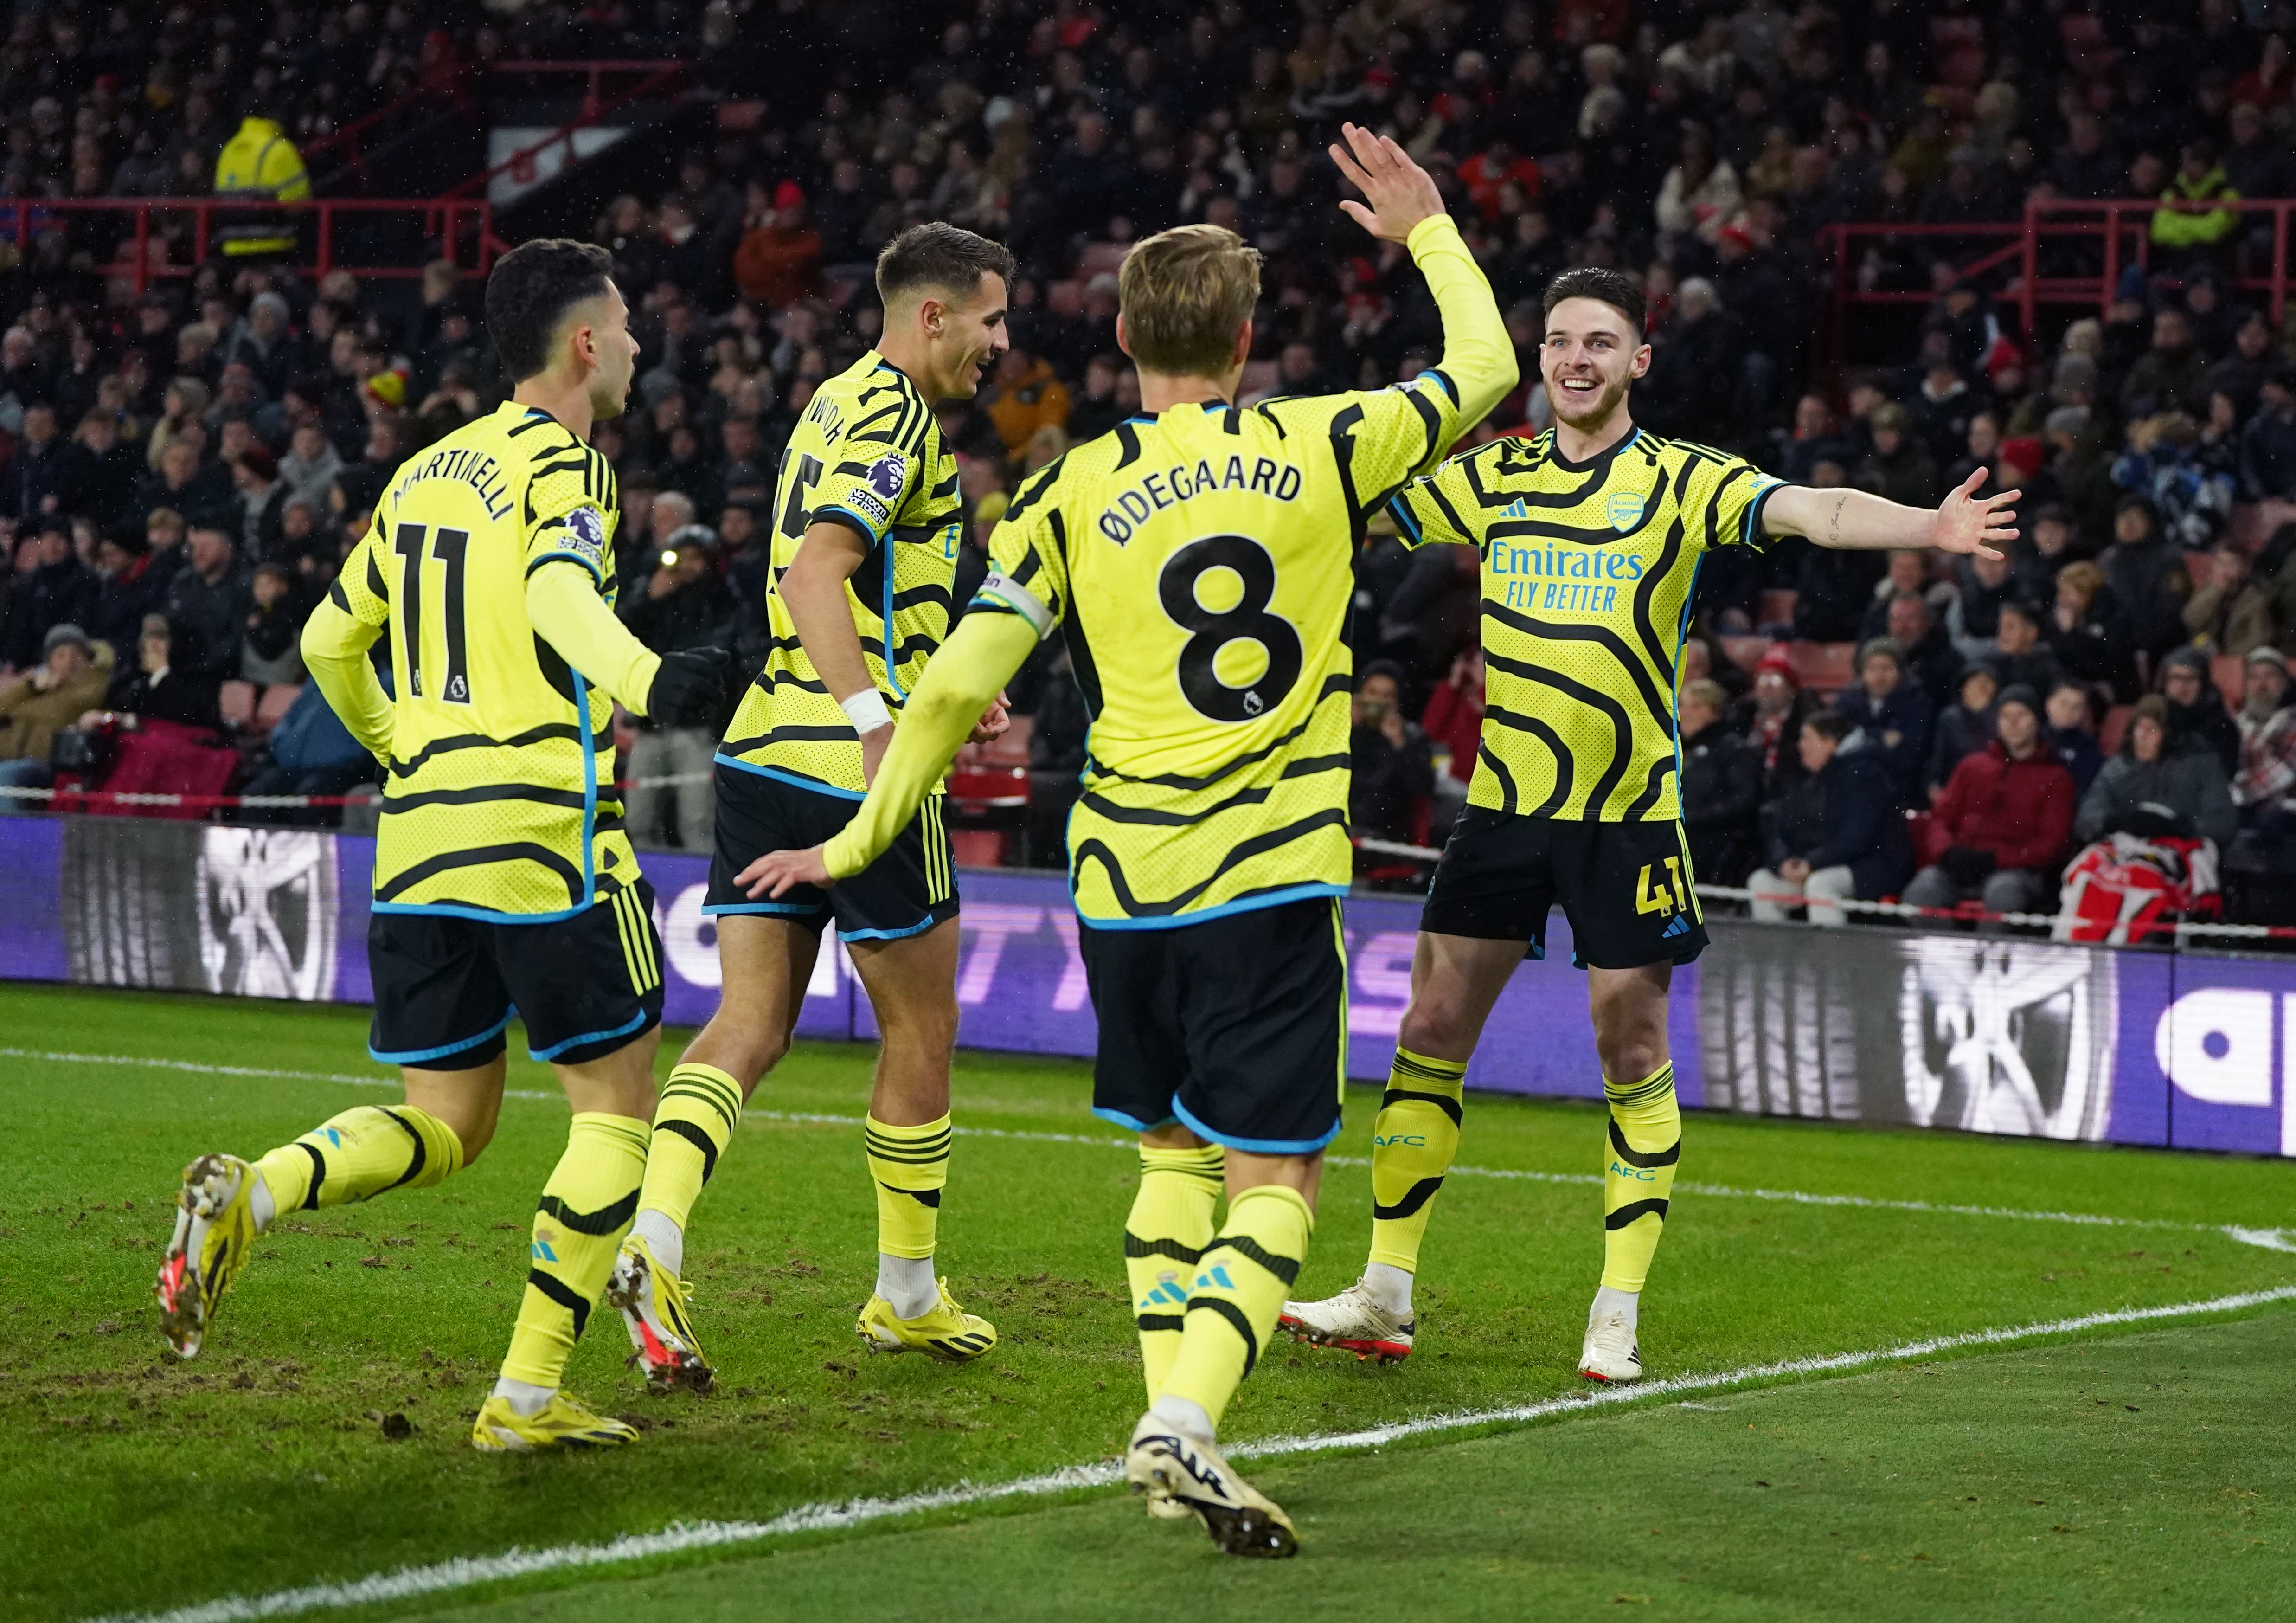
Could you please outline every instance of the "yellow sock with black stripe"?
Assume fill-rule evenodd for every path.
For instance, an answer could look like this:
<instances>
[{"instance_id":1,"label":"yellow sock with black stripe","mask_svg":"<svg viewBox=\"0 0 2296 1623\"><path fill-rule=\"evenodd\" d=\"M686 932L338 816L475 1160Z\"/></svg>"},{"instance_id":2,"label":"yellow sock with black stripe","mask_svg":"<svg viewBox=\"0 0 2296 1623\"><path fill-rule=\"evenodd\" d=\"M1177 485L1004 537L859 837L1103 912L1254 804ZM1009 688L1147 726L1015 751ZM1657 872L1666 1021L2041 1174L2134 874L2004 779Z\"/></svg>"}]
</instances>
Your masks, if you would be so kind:
<instances>
[{"instance_id":1,"label":"yellow sock with black stripe","mask_svg":"<svg viewBox=\"0 0 2296 1623\"><path fill-rule=\"evenodd\" d=\"M1205 1252L1191 1286L1180 1347L1159 1394L1199 1405L1215 1426L1275 1326L1283 1304L1304 1262L1314 1224L1313 1213L1300 1192L1282 1184L1262 1184L1233 1198L1226 1223Z\"/></svg>"},{"instance_id":2,"label":"yellow sock with black stripe","mask_svg":"<svg viewBox=\"0 0 2296 1623\"><path fill-rule=\"evenodd\" d=\"M872 1114L865 1120L865 1139L869 1168L876 1187L879 1218L879 1250L882 1256L909 1259L931 1258L935 1253L938 1214L947 1180L953 1126L947 1115L917 1126L895 1126L882 1122Z\"/></svg>"},{"instance_id":3,"label":"yellow sock with black stripe","mask_svg":"<svg viewBox=\"0 0 2296 1623\"><path fill-rule=\"evenodd\" d=\"M698 1197L731 1141L743 1106L742 1090L732 1075L713 1067L683 1061L674 1068L661 1093L653 1122L639 1204L641 1212L659 1213L682 1235ZM682 1257L660 1259L675 1273Z\"/></svg>"},{"instance_id":4,"label":"yellow sock with black stripe","mask_svg":"<svg viewBox=\"0 0 2296 1623\"><path fill-rule=\"evenodd\" d=\"M291 1143L271 1150L254 1163L279 1212L315 1209L363 1200L397 1188L430 1188L462 1168L464 1149L456 1133L441 1120L411 1105L357 1107L340 1113Z\"/></svg>"},{"instance_id":5,"label":"yellow sock with black stripe","mask_svg":"<svg viewBox=\"0 0 2296 1623\"><path fill-rule=\"evenodd\" d=\"M572 1116L565 1150L544 1188L531 1232L530 1265L513 1335L502 1371L503 1377L545 1389L559 1386L568 1357L611 1273L618 1247L636 1210L648 1149L649 1125L644 1119L582 1111Z\"/></svg>"},{"instance_id":6,"label":"yellow sock with black stripe","mask_svg":"<svg viewBox=\"0 0 2296 1623\"><path fill-rule=\"evenodd\" d=\"M1605 1078L1604 1090L1610 1109L1604 1192L1605 1226L1605 1266L1602 1282L1605 1288L1626 1292L1640 1292L1662 1231L1680 1152L1681 1120L1670 1061L1640 1082L1622 1085Z\"/></svg>"},{"instance_id":7,"label":"yellow sock with black stripe","mask_svg":"<svg viewBox=\"0 0 2296 1623\"><path fill-rule=\"evenodd\" d=\"M1224 1150L1217 1144L1191 1149L1141 1149L1141 1184L1127 1220L1124 1248L1149 1399L1154 1401L1180 1347L1189 1284L1215 1232L1215 1212L1224 1184Z\"/></svg>"},{"instance_id":8,"label":"yellow sock with black stripe","mask_svg":"<svg viewBox=\"0 0 2296 1623\"><path fill-rule=\"evenodd\" d=\"M1419 1250L1438 1194L1456 1153L1461 1132L1465 1062L1433 1059L1398 1048L1375 1125L1373 1162L1373 1240L1369 1261L1415 1273Z\"/></svg>"}]
</instances>

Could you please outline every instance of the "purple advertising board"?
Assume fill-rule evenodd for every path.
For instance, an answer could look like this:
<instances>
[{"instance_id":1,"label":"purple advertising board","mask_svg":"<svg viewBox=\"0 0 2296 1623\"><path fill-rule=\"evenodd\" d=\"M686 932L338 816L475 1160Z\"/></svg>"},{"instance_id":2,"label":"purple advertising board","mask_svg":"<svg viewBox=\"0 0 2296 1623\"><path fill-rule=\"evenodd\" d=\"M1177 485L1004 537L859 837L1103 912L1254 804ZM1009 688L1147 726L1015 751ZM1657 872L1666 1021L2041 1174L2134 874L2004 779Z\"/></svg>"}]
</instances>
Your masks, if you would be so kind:
<instances>
[{"instance_id":1,"label":"purple advertising board","mask_svg":"<svg viewBox=\"0 0 2296 1623\"><path fill-rule=\"evenodd\" d=\"M1957 934L1758 925L1715 919L1710 951L1675 976L1669 1012L1677 1083L1685 1103L1752 1113L2192 1149L2296 1156L2296 960L2135 952ZM365 950L373 843L363 836L122 819L0 817L0 978L163 988L305 1001L370 1001ZM964 873L957 988L963 1043L981 1050L1089 1057L1096 1034L1066 884L1060 875L991 870ZM1526 960L1498 1002L1467 1078L1480 1090L1595 1099L1602 1079L1567 926L1555 917L1543 960ZM1363 894L1343 903L1350 979L1349 1073L1366 1081L1385 1077L1407 996L1419 907L1407 897ZM663 938L668 1021L698 1026L720 996L714 927L701 913L707 862L679 853L645 855ZM817 961L799 1019L800 1035L868 1041L876 1030L843 949L832 943Z\"/></svg>"}]
</instances>

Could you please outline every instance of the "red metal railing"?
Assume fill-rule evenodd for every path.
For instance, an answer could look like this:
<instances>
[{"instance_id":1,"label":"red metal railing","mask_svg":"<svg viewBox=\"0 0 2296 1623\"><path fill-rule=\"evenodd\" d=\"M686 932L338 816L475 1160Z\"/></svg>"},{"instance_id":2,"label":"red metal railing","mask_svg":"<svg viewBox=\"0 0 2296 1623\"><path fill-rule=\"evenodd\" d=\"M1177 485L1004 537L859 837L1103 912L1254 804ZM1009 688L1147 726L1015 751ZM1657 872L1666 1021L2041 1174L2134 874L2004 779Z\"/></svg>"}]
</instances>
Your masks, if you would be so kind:
<instances>
[{"instance_id":1,"label":"red metal railing","mask_svg":"<svg viewBox=\"0 0 2296 1623\"><path fill-rule=\"evenodd\" d=\"M1978 246L1954 268L1963 277L2013 269L2002 301L2017 309L2024 334L2030 339L2040 307L2089 306L2108 313L2125 267L2151 270L2157 246L2152 237L2152 220L2164 206L2157 201L2136 199L2094 202L2031 199L2019 221L1953 225L1854 223L1824 227L1819 240L1832 249L1829 327L1835 355L1841 354L1849 309L1855 305L1926 305L1935 301L1935 292L1919 289L1863 288L1857 285L1863 245L1891 240L1949 239ZM2257 215L2270 218L2269 270L2229 276L2228 287L2266 298L2276 329L2282 320L2289 295L2291 217L2296 199L2209 202L2236 214L2240 219L2226 246L2229 262ZM2100 269L2092 274L2043 275L2042 254L2046 243L2095 244Z\"/></svg>"},{"instance_id":2,"label":"red metal railing","mask_svg":"<svg viewBox=\"0 0 2296 1623\"><path fill-rule=\"evenodd\" d=\"M131 224L117 260L97 270L108 277L130 277L135 293L147 292L155 279L187 276L209 259L217 215L255 213L316 223L316 239L303 269L318 277L338 268L375 279L415 278L422 274L421 265L349 263L337 252L337 226L348 216L406 215L420 218L422 235L434 247L430 258L450 260L482 276L508 245L494 233L492 207L484 199L324 199L289 204L215 199L123 198L57 200L0 199L0 226L20 250L29 246L33 235L60 216L108 214L125 217ZM152 246L165 243L154 220L187 215L193 218L190 259L182 264L153 260Z\"/></svg>"},{"instance_id":3,"label":"red metal railing","mask_svg":"<svg viewBox=\"0 0 2296 1623\"><path fill-rule=\"evenodd\" d=\"M483 194L496 176L529 169L540 154L563 143L566 165L570 169L578 160L572 144L575 132L603 123L610 115L646 97L666 91L683 81L690 64L681 61L540 62L498 64L493 71L506 74L585 74L588 81L581 115L494 166L453 187L446 195L457 198ZM603 92L606 78L631 75L636 81L608 99Z\"/></svg>"}]
</instances>

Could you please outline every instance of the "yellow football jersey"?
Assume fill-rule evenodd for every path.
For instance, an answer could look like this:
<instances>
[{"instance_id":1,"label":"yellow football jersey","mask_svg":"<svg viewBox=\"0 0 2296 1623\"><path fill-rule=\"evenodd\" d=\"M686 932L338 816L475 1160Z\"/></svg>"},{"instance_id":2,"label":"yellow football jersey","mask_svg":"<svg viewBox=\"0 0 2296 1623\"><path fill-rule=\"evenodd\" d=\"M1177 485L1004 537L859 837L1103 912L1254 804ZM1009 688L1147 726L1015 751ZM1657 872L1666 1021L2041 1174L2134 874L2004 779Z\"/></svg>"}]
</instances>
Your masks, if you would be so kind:
<instances>
[{"instance_id":1,"label":"yellow football jersey","mask_svg":"<svg viewBox=\"0 0 2296 1623\"><path fill-rule=\"evenodd\" d=\"M962 528L956 466L931 408L907 375L873 351L821 386L791 435L778 474L767 608L771 644L764 667L743 697L717 755L721 762L857 801L865 790L857 734L804 650L778 588L810 523L826 520L852 527L869 549L867 560L847 584L853 621L871 679L895 713L947 633Z\"/></svg>"},{"instance_id":2,"label":"yellow football jersey","mask_svg":"<svg viewBox=\"0 0 2296 1623\"><path fill-rule=\"evenodd\" d=\"M571 560L587 571L610 606L615 591L611 536L619 514L611 467L557 420L537 408L508 404L447 436L402 466L377 506L371 531L352 552L322 609L387 631L392 678L391 742L374 869L374 910L532 921L574 914L633 884L639 874L612 781L611 701L536 635L526 608L525 577L551 560Z\"/></svg>"},{"instance_id":3,"label":"yellow football jersey","mask_svg":"<svg viewBox=\"0 0 2296 1623\"><path fill-rule=\"evenodd\" d=\"M1636 430L1612 449L1581 465L1558 455L1551 430L1533 439L1504 438L1462 455L1403 489L1389 507L1406 546L1447 542L1477 547L1481 554L1481 630L1487 673L1485 719L1468 803L1508 812L1575 820L1669 821L1679 818L1677 707L1679 659L1701 556L1715 545L1761 546L1760 508L1780 482L1734 456Z\"/></svg>"},{"instance_id":4,"label":"yellow football jersey","mask_svg":"<svg viewBox=\"0 0 2296 1623\"><path fill-rule=\"evenodd\" d=\"M1462 427L1456 384L1439 371L1390 390L1272 401L1254 408L1185 405L1133 419L1070 453L1024 483L991 541L995 571L975 604L1029 617L1042 636L1060 622L1092 716L1082 791L1070 823L1073 896L1080 917L1098 927L1164 927L1348 888L1352 869L1348 819L1352 657L1345 638L1356 547L1367 519L1413 474L1434 465Z\"/></svg>"}]
</instances>

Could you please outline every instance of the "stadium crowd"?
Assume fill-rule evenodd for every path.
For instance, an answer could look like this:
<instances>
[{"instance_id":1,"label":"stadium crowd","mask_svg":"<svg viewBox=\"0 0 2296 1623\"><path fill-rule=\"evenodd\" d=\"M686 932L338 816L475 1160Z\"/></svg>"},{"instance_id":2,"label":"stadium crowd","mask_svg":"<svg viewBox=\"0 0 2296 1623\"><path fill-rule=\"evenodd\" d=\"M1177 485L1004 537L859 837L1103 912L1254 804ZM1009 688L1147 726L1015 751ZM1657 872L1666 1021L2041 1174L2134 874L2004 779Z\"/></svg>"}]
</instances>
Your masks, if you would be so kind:
<instances>
[{"instance_id":1,"label":"stadium crowd","mask_svg":"<svg viewBox=\"0 0 2296 1623\"><path fill-rule=\"evenodd\" d=\"M1138 385L1114 342L1115 265L1128 240L1185 219L1232 225L1267 256L1249 397L1382 384L1414 374L1440 344L1433 309L1406 258L1348 225L1323 147L1344 119L1386 128L1431 168L1509 311L1525 383L1472 437L1542 429L1538 294L1564 267L1614 265L1643 278L1654 357L1635 411L1651 431L1725 446L1797 482L1857 485L1924 507L1972 472L2022 490L2025 534L2005 564L1842 555L1792 541L1708 568L1683 677L1684 807L1702 878L1804 899L1824 922L1849 898L2046 910L2078 844L2221 858L2227 874L2296 874L2296 729L2283 655L2296 648L2296 531L2256 519L2296 495L2296 334L2234 286L2269 263L2269 234L2222 202L2296 192L2296 10L2273 0L2210 0L2176 17L2113 0L1785 6L1774 0L1301 4L980 0L923 21L882 3L444 7L176 7L149 29L125 7L20 12L0 62L7 198L197 194L248 117L314 146L365 109L509 54L694 54L720 116L663 194L612 200L595 226L631 295L644 358L628 414L595 435L620 476L620 612L658 649L731 641L755 661L777 457L812 391L873 338L869 261L903 225L943 218L1007 241L1019 257L1011 349L978 399L942 411L964 475L972 564L1016 479L1136 409ZM76 780L169 726L240 741L214 782L337 794L371 767L299 684L295 633L401 461L503 397L472 283L439 264L403 304L357 282L218 259L134 297L100 221L54 215L34 228L0 290L1 786ZM1481 712L1474 558L1374 533L1359 556L1357 832L1408 844L1438 840L1464 797ZM1860 240L1849 269L1861 285L1927 293L1887 365L1822 365L1813 320L1841 222L1974 227L2018 218L2031 197L2153 198L2152 271L2128 273L2103 315L2018 332L2001 276L1963 277L1973 240L1933 232ZM1021 689L1040 861L1082 754L1083 709L1053 649ZM686 785L630 804L640 835L706 848L705 792ZM645 778L704 770L710 737L640 729L627 770ZM1366 857L1375 877L1412 882L1408 861Z\"/></svg>"}]
</instances>

